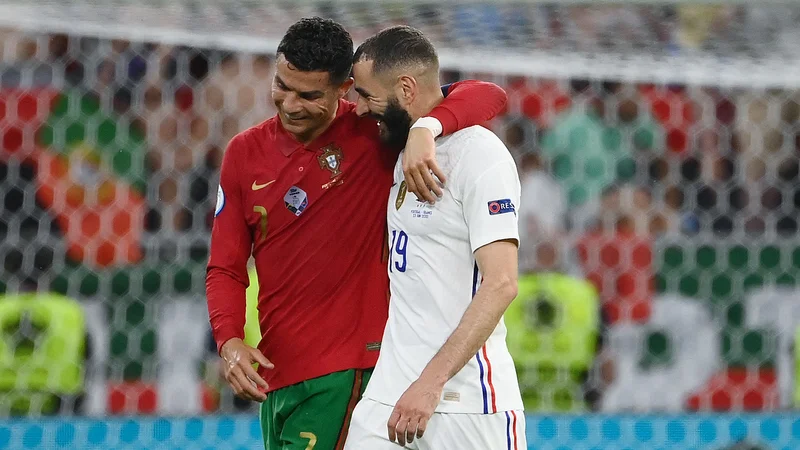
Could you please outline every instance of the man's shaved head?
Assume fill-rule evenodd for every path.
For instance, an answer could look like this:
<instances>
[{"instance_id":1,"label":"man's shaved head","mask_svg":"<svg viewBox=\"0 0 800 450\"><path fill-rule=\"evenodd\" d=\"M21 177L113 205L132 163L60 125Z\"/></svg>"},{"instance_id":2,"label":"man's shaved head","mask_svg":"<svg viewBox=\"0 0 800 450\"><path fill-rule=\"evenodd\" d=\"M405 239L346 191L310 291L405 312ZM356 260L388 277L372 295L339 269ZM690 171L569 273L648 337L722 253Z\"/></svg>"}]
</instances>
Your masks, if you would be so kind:
<instances>
[{"instance_id":1,"label":"man's shaved head","mask_svg":"<svg viewBox=\"0 0 800 450\"><path fill-rule=\"evenodd\" d=\"M437 53L433 45L419 30L406 26L396 26L386 29L371 37L358 47L354 55L353 73L355 80L355 89L358 93L357 110L359 114L368 114L377 119L382 142L391 148L402 149L406 142L412 122L431 111L441 100L443 96L439 81L439 65Z\"/></svg>"},{"instance_id":2,"label":"man's shaved head","mask_svg":"<svg viewBox=\"0 0 800 450\"><path fill-rule=\"evenodd\" d=\"M417 29L407 26L395 26L386 29L367 39L359 46L354 55L354 62L365 61L373 61L372 71L375 76L381 76L399 71L410 73L421 74L431 72L438 74L439 64L437 53L431 42Z\"/></svg>"}]
</instances>

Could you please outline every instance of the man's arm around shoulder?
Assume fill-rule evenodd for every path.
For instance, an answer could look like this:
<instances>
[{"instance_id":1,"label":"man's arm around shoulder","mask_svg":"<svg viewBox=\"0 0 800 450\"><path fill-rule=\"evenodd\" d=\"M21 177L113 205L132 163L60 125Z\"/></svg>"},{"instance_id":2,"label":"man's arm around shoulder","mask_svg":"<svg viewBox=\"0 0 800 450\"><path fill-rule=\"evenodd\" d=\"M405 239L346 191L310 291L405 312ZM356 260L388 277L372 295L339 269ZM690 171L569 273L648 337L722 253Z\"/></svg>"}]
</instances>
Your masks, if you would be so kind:
<instances>
[{"instance_id":1,"label":"man's arm around shoulder","mask_svg":"<svg viewBox=\"0 0 800 450\"><path fill-rule=\"evenodd\" d=\"M433 203L443 194L439 182L443 185L448 181L436 162L434 139L440 135L449 135L461 129L482 124L492 119L502 112L507 103L507 94L502 88L492 83L473 80L466 80L443 86L442 91L445 99L425 117L421 118L412 126L402 159L404 175L408 191L422 200Z\"/></svg>"}]
</instances>

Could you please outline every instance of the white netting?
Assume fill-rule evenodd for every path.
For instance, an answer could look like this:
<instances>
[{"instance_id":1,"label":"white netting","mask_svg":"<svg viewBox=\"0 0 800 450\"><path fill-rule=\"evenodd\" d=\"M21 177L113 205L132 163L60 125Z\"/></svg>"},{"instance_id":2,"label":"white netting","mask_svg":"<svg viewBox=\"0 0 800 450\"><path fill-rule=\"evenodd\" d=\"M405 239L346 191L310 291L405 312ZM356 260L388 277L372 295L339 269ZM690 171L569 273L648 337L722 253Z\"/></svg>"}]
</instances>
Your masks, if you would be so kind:
<instances>
[{"instance_id":1,"label":"white netting","mask_svg":"<svg viewBox=\"0 0 800 450\"><path fill-rule=\"evenodd\" d=\"M795 74L800 67L800 32L795 25L800 18L797 6L778 1L720 2L665 1L647 4L643 2L602 2L593 6L581 1L546 2L542 1L463 2L327 1L273 2L238 0L117 1L113 0L45 0L37 2L4 1L0 23L33 31L61 32L82 35L255 52L273 52L287 26L302 17L317 15L333 18L347 26L357 42L391 24L405 23L422 29L437 44L445 68L483 72L488 65L491 72L539 76L616 78L633 81L686 82L744 86L798 86Z\"/></svg>"},{"instance_id":2,"label":"white netting","mask_svg":"<svg viewBox=\"0 0 800 450\"><path fill-rule=\"evenodd\" d=\"M407 23L424 29L441 49L444 81L476 77L500 83L509 93L509 109L491 124L517 158L523 183L522 266L526 269L553 269L589 283L600 295L580 297L580 302L603 305L603 326L583 316L579 330L561 320L575 313L544 287L520 299L515 347L529 411L575 410L631 411L760 410L792 406L794 379L792 344L798 324L800 265L798 164L800 153L800 6L779 4L680 2L587 5L579 2L413 2L103 1L39 2L0 1L0 195L0 288L10 296L29 288L66 294L83 306L90 347L85 377L61 382L62 409L87 392L82 413L185 413L236 410L228 389L220 389L218 362L209 344L203 292L210 226L221 153L233 134L270 116L273 51L285 28L304 15L324 15L343 22L358 41L390 24ZM26 314L8 314L2 351L35 344L40 331ZM54 408L53 398L42 398L31 406L15 399L15 412ZM48 382L25 384L27 390L55 390L60 366L55 364ZM592 348L588 355L558 356L576 342ZM531 353L531 341L548 343L557 356ZM23 381L13 379L0 388L19 391ZM595 336L602 327L602 346L595 350Z\"/></svg>"}]
</instances>

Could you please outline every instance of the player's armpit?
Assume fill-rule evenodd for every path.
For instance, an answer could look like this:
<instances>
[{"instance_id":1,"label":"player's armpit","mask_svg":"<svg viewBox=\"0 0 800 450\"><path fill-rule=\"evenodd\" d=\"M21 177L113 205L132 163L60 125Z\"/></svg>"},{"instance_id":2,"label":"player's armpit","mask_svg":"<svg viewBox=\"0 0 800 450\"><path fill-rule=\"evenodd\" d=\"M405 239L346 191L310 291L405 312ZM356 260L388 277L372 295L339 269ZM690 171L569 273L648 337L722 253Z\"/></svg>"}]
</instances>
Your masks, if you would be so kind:
<instances>
[{"instance_id":1,"label":"player's armpit","mask_svg":"<svg viewBox=\"0 0 800 450\"><path fill-rule=\"evenodd\" d=\"M508 100L506 92L500 87L492 83L473 80L467 80L454 83L450 85L444 100L427 115L438 119L442 126L442 135L447 135L464 128L476 125L481 125L503 112Z\"/></svg>"}]
</instances>

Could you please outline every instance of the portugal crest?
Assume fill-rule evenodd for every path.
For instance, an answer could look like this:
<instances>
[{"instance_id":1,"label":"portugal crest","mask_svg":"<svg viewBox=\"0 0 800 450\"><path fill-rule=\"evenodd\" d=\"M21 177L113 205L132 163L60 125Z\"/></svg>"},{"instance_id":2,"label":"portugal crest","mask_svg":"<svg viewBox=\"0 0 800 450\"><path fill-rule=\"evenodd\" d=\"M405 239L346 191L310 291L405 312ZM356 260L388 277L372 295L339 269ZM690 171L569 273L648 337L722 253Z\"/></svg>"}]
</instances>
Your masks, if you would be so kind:
<instances>
[{"instance_id":1,"label":"portugal crest","mask_svg":"<svg viewBox=\"0 0 800 450\"><path fill-rule=\"evenodd\" d=\"M323 153L318 156L318 160L321 169L328 169L331 173L331 179L341 174L341 162L343 158L342 150L333 144L330 144L323 148Z\"/></svg>"}]
</instances>

